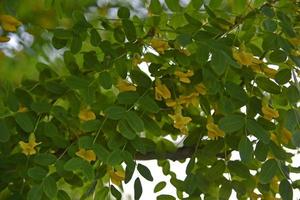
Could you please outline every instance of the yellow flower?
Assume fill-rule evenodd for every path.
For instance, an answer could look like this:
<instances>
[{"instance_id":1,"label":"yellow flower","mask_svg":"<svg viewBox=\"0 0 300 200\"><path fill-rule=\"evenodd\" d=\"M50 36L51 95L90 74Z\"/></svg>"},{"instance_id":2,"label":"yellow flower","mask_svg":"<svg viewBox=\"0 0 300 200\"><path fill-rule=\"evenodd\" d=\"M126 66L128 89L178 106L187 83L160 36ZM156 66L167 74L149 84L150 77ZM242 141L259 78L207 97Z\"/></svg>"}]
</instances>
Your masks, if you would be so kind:
<instances>
[{"instance_id":1,"label":"yellow flower","mask_svg":"<svg viewBox=\"0 0 300 200\"><path fill-rule=\"evenodd\" d=\"M202 83L198 84L195 86L196 91L200 94L202 95L206 95L207 91L207 90L204 84Z\"/></svg>"},{"instance_id":2,"label":"yellow flower","mask_svg":"<svg viewBox=\"0 0 300 200\"><path fill-rule=\"evenodd\" d=\"M292 134L287 128L283 127L280 132L280 136L281 136L280 138L282 143L284 144L288 144L289 142L292 138Z\"/></svg>"},{"instance_id":3,"label":"yellow flower","mask_svg":"<svg viewBox=\"0 0 300 200\"><path fill-rule=\"evenodd\" d=\"M119 79L117 84L116 86L120 92L131 91L136 91L136 86L131 83L130 84L127 80Z\"/></svg>"},{"instance_id":4,"label":"yellow flower","mask_svg":"<svg viewBox=\"0 0 300 200\"><path fill-rule=\"evenodd\" d=\"M198 93L196 93L194 92L187 96L182 96L182 94L179 98L179 102L180 104L184 104L188 107L191 104L196 107L199 105Z\"/></svg>"},{"instance_id":5,"label":"yellow flower","mask_svg":"<svg viewBox=\"0 0 300 200\"><path fill-rule=\"evenodd\" d=\"M151 40L150 43L153 48L158 52L163 54L165 50L167 50L169 47L168 42L160 39L155 39L155 38Z\"/></svg>"},{"instance_id":6,"label":"yellow flower","mask_svg":"<svg viewBox=\"0 0 300 200\"><path fill-rule=\"evenodd\" d=\"M159 81L156 81L155 92L155 99L159 101L161 101L163 97L163 99L170 99L171 97L171 93L167 87L167 86L163 84Z\"/></svg>"},{"instance_id":7,"label":"yellow flower","mask_svg":"<svg viewBox=\"0 0 300 200\"><path fill-rule=\"evenodd\" d=\"M246 51L238 50L234 49L233 52L233 56L235 60L237 60L238 63L244 65L249 65L260 64L263 62L258 59L254 57L252 53L244 52Z\"/></svg>"},{"instance_id":8,"label":"yellow flower","mask_svg":"<svg viewBox=\"0 0 300 200\"><path fill-rule=\"evenodd\" d=\"M82 111L81 109L78 116L80 120L84 121L88 121L96 119L96 117L95 113L90 110L86 109L83 109Z\"/></svg>"},{"instance_id":9,"label":"yellow flower","mask_svg":"<svg viewBox=\"0 0 300 200\"><path fill-rule=\"evenodd\" d=\"M18 111L19 112L27 112L28 110L28 108L22 105L20 105Z\"/></svg>"},{"instance_id":10,"label":"yellow flower","mask_svg":"<svg viewBox=\"0 0 300 200\"><path fill-rule=\"evenodd\" d=\"M262 113L264 114L264 118L268 120L272 120L274 118L278 118L279 116L278 110L277 112L275 109L271 108L267 105L263 105L262 108Z\"/></svg>"},{"instance_id":11,"label":"yellow flower","mask_svg":"<svg viewBox=\"0 0 300 200\"><path fill-rule=\"evenodd\" d=\"M80 148L76 153L76 155L89 162L97 160L96 159L96 155L93 150L86 150L82 148Z\"/></svg>"},{"instance_id":12,"label":"yellow flower","mask_svg":"<svg viewBox=\"0 0 300 200\"><path fill-rule=\"evenodd\" d=\"M188 130L187 129L187 124L193 120L189 117L186 117L182 116L181 109L181 107L178 107L175 111L175 115L171 115L171 114L168 115L174 122L173 126L178 129L184 134L187 134Z\"/></svg>"},{"instance_id":13,"label":"yellow flower","mask_svg":"<svg viewBox=\"0 0 300 200\"><path fill-rule=\"evenodd\" d=\"M22 24L20 21L13 17L9 15L0 15L0 19L2 27L5 31L14 32L16 31L16 28Z\"/></svg>"},{"instance_id":14,"label":"yellow flower","mask_svg":"<svg viewBox=\"0 0 300 200\"><path fill-rule=\"evenodd\" d=\"M0 43L4 43L9 41L11 39L9 37L5 36L0 36Z\"/></svg>"},{"instance_id":15,"label":"yellow flower","mask_svg":"<svg viewBox=\"0 0 300 200\"><path fill-rule=\"evenodd\" d=\"M291 38L290 37L289 42L292 44L296 47L300 45L300 38Z\"/></svg>"},{"instance_id":16,"label":"yellow flower","mask_svg":"<svg viewBox=\"0 0 300 200\"><path fill-rule=\"evenodd\" d=\"M181 82L185 83L189 83L191 82L189 78L190 77L194 75L194 72L192 70L188 70L186 73L176 70L174 74L178 77Z\"/></svg>"},{"instance_id":17,"label":"yellow flower","mask_svg":"<svg viewBox=\"0 0 300 200\"><path fill-rule=\"evenodd\" d=\"M22 153L26 155L27 156L36 154L36 152L35 147L40 144L41 144L41 142L37 143L36 144L35 136L32 132L29 137L29 139L28 143L21 141L19 141L19 144L22 150Z\"/></svg>"},{"instance_id":18,"label":"yellow flower","mask_svg":"<svg viewBox=\"0 0 300 200\"><path fill-rule=\"evenodd\" d=\"M110 180L111 178L112 183L113 183L118 186L120 186L122 181L125 179L125 172L122 170L109 170Z\"/></svg>"},{"instance_id":19,"label":"yellow flower","mask_svg":"<svg viewBox=\"0 0 300 200\"><path fill-rule=\"evenodd\" d=\"M179 103L176 101L172 99L166 99L165 102L168 107L174 107L178 105Z\"/></svg>"},{"instance_id":20,"label":"yellow flower","mask_svg":"<svg viewBox=\"0 0 300 200\"><path fill-rule=\"evenodd\" d=\"M267 67L263 67L262 70L266 76L268 76L270 78L275 78L276 73L277 75L277 70Z\"/></svg>"},{"instance_id":21,"label":"yellow flower","mask_svg":"<svg viewBox=\"0 0 300 200\"><path fill-rule=\"evenodd\" d=\"M208 137L213 140L218 138L219 137L224 137L225 135L224 131L219 128L218 125L217 125L212 122L208 122L206 126L206 127L208 131Z\"/></svg>"}]
</instances>

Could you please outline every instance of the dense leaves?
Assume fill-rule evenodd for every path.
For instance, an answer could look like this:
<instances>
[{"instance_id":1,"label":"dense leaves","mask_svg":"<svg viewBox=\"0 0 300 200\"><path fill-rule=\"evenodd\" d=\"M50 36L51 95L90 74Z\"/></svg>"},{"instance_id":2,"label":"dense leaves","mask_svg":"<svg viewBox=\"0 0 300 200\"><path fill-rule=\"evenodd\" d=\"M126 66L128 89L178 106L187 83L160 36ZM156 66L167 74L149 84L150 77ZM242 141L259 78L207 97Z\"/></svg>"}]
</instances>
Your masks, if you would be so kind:
<instances>
[{"instance_id":1,"label":"dense leaves","mask_svg":"<svg viewBox=\"0 0 300 200\"><path fill-rule=\"evenodd\" d=\"M238 199L273 199L279 197L288 200L293 199L293 188L299 188L299 184L290 173L299 173L299 169L291 166L292 157L300 145L300 88L299 84L300 60L299 3L291 0L271 1L249 0L229 1L206 1L152 0L135 3L119 1L72 1L4 1L0 3L0 63L14 70L20 65L23 69L15 73L22 78L8 82L0 80L0 199L57 199L61 200L78 199L123 199L123 183L133 182L133 199L146 199L144 181L155 181L150 169L138 160L156 160L166 176L170 175L170 182L158 181L152 193L157 193L157 199L198 199L203 196L207 199L228 199L234 193ZM184 161L190 158L186 169L181 169L188 175L183 179L177 178L168 159ZM176 194L163 194L163 189L171 183L176 189ZM13 42L19 43L14 51Z\"/></svg>"}]
</instances>

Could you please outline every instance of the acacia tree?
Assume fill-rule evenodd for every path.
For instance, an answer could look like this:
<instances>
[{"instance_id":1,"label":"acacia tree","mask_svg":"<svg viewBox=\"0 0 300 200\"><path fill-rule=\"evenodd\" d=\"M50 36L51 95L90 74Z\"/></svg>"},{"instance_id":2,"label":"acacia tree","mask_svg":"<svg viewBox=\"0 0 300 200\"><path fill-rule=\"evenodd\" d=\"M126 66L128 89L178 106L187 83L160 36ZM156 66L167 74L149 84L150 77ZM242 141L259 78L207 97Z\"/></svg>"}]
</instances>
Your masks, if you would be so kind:
<instances>
[{"instance_id":1,"label":"acacia tree","mask_svg":"<svg viewBox=\"0 0 300 200\"><path fill-rule=\"evenodd\" d=\"M159 195L158 199L182 199L184 191L190 199L198 199L202 193L206 199L228 199L234 189L239 199L271 199L278 198L289 200L293 199L293 189L300 188L299 181L291 179L291 173L299 173L299 168L291 166L292 151L300 146L300 113L299 109L300 87L297 79L300 69L299 3L291 0L217 1L192 0L180 5L179 0L152 0L143 3L144 15L137 9L124 5L98 5L93 1L79 2L77 6L71 1L44 1L48 8L40 7L39 15L35 15L36 9L31 8L11 10L11 6L1 5L3 13L0 17L2 32L0 41L3 45L11 39L11 33L21 26L35 37L32 49L42 52L42 45L47 45L57 50L44 55L45 59L35 64L39 75L32 79L24 78L19 85L1 84L0 157L0 199L56 199L60 200L75 199L108 199L113 198L122 199L122 184L129 182L135 170L148 181L153 181L150 169L141 164L137 164L138 160L157 160L165 175L171 175L171 183L177 190L177 198L170 195ZM189 158L185 180L179 180L171 170L169 160L183 160ZM139 199L143 189L140 178L134 180L135 199ZM178 146L165 137L174 138L183 137L182 145ZM166 184L162 182L155 186L155 191L160 191ZM107 15L110 9L117 9L117 16ZM239 152L240 159L230 157L233 151ZM53 62L49 58L55 55L63 62Z\"/></svg>"}]
</instances>

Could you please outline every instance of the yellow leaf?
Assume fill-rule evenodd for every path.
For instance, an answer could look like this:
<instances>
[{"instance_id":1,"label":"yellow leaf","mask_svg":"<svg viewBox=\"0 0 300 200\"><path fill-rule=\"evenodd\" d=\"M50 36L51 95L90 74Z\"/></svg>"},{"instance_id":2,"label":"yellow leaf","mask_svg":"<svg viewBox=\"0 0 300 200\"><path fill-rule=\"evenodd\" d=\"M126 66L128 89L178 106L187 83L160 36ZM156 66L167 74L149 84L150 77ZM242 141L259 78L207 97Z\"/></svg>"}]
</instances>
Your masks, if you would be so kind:
<instances>
[{"instance_id":1,"label":"yellow leaf","mask_svg":"<svg viewBox=\"0 0 300 200\"><path fill-rule=\"evenodd\" d=\"M8 37L4 36L0 36L0 43L4 43L9 41L11 39Z\"/></svg>"},{"instance_id":2,"label":"yellow leaf","mask_svg":"<svg viewBox=\"0 0 300 200\"><path fill-rule=\"evenodd\" d=\"M267 105L263 105L262 108L262 113L264 114L264 118L268 120L272 120L274 118L278 118L279 116L279 115L278 111L272 108Z\"/></svg>"},{"instance_id":3,"label":"yellow leaf","mask_svg":"<svg viewBox=\"0 0 300 200\"><path fill-rule=\"evenodd\" d=\"M136 87L131 83L130 84L127 80L119 79L117 84L116 86L120 92L131 91L136 91Z\"/></svg>"},{"instance_id":4,"label":"yellow leaf","mask_svg":"<svg viewBox=\"0 0 300 200\"><path fill-rule=\"evenodd\" d=\"M22 153L26 155L27 156L36 154L36 152L35 147L41 143L42 142L36 143L35 138L35 137L34 133L31 133L29 137L29 139L28 143L21 141L19 141L19 144L22 150Z\"/></svg>"},{"instance_id":5,"label":"yellow leaf","mask_svg":"<svg viewBox=\"0 0 300 200\"><path fill-rule=\"evenodd\" d=\"M80 111L78 116L80 120L84 121L88 121L96 119L96 117L95 113L90 110L86 109L84 109Z\"/></svg>"},{"instance_id":6,"label":"yellow leaf","mask_svg":"<svg viewBox=\"0 0 300 200\"><path fill-rule=\"evenodd\" d=\"M80 148L79 151L75 152L77 153L75 154L83 159L89 161L87 162L95 161L96 159L96 155L93 150L86 150L82 148Z\"/></svg>"},{"instance_id":7,"label":"yellow leaf","mask_svg":"<svg viewBox=\"0 0 300 200\"><path fill-rule=\"evenodd\" d=\"M161 101L163 97L163 99L170 99L171 97L171 93L167 87L167 86L163 84L158 80L156 81L155 92L155 99L159 101Z\"/></svg>"},{"instance_id":8,"label":"yellow leaf","mask_svg":"<svg viewBox=\"0 0 300 200\"><path fill-rule=\"evenodd\" d=\"M191 82L189 78L190 77L194 75L194 72L192 70L188 70L186 73L176 70L174 74L178 77L181 82L185 83L189 83Z\"/></svg>"},{"instance_id":9,"label":"yellow leaf","mask_svg":"<svg viewBox=\"0 0 300 200\"><path fill-rule=\"evenodd\" d=\"M225 135L224 131L219 128L218 125L217 125L212 122L208 122L206 126L206 127L208 131L208 137L213 140L218 138L219 137L224 137Z\"/></svg>"}]
</instances>

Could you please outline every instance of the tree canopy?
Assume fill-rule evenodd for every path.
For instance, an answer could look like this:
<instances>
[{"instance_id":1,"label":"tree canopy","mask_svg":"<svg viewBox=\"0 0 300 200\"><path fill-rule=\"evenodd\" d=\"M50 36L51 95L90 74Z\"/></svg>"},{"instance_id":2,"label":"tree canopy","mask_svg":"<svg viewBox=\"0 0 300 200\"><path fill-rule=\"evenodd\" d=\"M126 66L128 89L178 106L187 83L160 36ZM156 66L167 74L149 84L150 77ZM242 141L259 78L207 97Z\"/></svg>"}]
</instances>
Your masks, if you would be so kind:
<instances>
[{"instance_id":1,"label":"tree canopy","mask_svg":"<svg viewBox=\"0 0 300 200\"><path fill-rule=\"evenodd\" d=\"M158 200L181 199L228 199L234 190L238 199L274 199L293 200L293 189L300 189L300 180L292 180L292 174L300 174L300 168L292 164L292 159L300 145L300 86L299 82L300 66L300 4L293 0L239 0L235 1L215 0L192 0L188 1L170 0L130 1L54 0L34 1L6 0L0 2L0 42L2 73L0 88L0 198L13 200L24 199L32 200L49 199L65 200L72 199L122 199L122 184L130 182L134 172L138 171L141 176L134 180L134 199L140 199L143 189L140 177L153 182L151 171L137 160L157 160L165 175L170 175L170 182L177 190L177 196L164 194L157 196ZM189 158L185 180L180 180L170 169L169 160L184 161ZM164 188L167 183L161 182L155 186L155 193ZM181 137L179 145L173 141ZM231 157L236 152L240 158Z\"/></svg>"}]
</instances>

